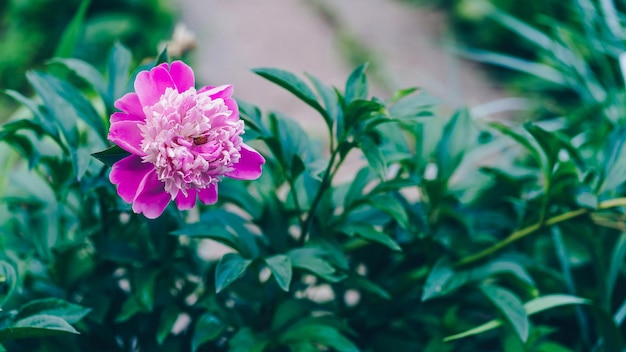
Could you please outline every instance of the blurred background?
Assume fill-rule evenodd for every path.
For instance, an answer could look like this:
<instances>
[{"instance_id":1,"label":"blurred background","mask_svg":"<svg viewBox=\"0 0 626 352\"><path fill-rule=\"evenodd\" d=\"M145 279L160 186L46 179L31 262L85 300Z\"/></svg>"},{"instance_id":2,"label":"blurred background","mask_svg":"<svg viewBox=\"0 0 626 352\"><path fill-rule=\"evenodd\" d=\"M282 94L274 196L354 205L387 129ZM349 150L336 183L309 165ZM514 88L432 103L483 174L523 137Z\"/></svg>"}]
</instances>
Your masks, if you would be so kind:
<instances>
[{"instance_id":1,"label":"blurred background","mask_svg":"<svg viewBox=\"0 0 626 352\"><path fill-rule=\"evenodd\" d=\"M418 86L441 100L449 111L464 106L486 108L482 111L515 110L519 120L548 118L569 115L581 121L595 119L598 104L622 100L617 91L623 89L616 58L623 52L625 32L621 27L622 2L594 0L545 1L483 0L267 0L259 1L169 0L2 0L0 8L0 90L11 89L30 94L25 78L25 70L41 68L55 53L56 47L74 15L83 7L85 23L76 30L79 40L72 56L83 59L100 68L104 67L110 47L118 41L132 50L136 65L153 57L167 44L171 58L183 58L195 67L199 84L234 84L237 97L260 106L263 110L274 109L293 117L315 136L319 124L314 112L276 86L250 72L251 68L266 66L282 68L298 74L308 72L333 85L339 85L356 66L369 61L368 75L376 95L386 99L397 89ZM18 105L8 96L0 93L0 122L9 117ZM521 95L525 100L505 99Z\"/></svg>"},{"instance_id":2,"label":"blurred background","mask_svg":"<svg viewBox=\"0 0 626 352\"><path fill-rule=\"evenodd\" d=\"M312 0L217 1L211 0L92 0L86 11L86 23L81 33L80 44L73 55L103 68L111 45L117 40L131 49L137 62L155 55L165 42L169 40L170 56L184 58L192 63L202 84L234 83L237 97L256 104L263 108L280 110L297 119L314 134L317 119L310 110L280 89L250 72L251 68L265 66L279 67L300 74L307 71L334 85L339 85L356 66L366 61L370 63L368 71L377 94L386 99L394 89L416 86L423 87L452 107L484 103L505 96L502 83L489 78L477 64L460 59L449 50L457 39L471 44L510 45L499 33L486 28L474 12L481 9L468 9L468 1L453 0L432 2L389 0L344 0L340 1ZM65 28L81 4L81 0L3 0L0 5L0 88L29 92L24 75L26 70L41 66L52 56ZM3 95L0 99L0 116L8 116L15 107L14 101Z\"/></svg>"}]
</instances>

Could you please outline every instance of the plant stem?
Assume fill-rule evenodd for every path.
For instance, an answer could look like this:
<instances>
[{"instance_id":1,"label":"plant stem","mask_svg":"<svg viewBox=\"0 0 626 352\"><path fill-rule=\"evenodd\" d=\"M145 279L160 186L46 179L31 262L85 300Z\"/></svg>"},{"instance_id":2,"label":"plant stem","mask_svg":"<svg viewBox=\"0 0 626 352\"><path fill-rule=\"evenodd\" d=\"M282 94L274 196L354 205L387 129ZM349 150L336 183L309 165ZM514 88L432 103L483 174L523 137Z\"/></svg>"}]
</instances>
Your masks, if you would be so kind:
<instances>
[{"instance_id":1,"label":"plant stem","mask_svg":"<svg viewBox=\"0 0 626 352\"><path fill-rule=\"evenodd\" d=\"M336 173L342 163L344 158L341 158L338 162L334 170L333 171L333 166L338 155L342 143L338 143L337 148L332 151L330 159L319 188L308 212L306 219L303 224L301 234L301 243L304 243L306 237L309 231L313 221L314 215L325 192L330 185L332 179Z\"/></svg>"},{"instance_id":2,"label":"plant stem","mask_svg":"<svg viewBox=\"0 0 626 352\"><path fill-rule=\"evenodd\" d=\"M540 221L529 226L513 232L510 236L486 249L470 256L463 258L454 264L454 267L459 267L471 264L478 261L523 238L537 231L542 228L566 221L591 212L592 209L583 208L571 211L549 218L544 221ZM615 198L598 203L598 209L607 209L622 206L626 206L626 198Z\"/></svg>"}]
</instances>

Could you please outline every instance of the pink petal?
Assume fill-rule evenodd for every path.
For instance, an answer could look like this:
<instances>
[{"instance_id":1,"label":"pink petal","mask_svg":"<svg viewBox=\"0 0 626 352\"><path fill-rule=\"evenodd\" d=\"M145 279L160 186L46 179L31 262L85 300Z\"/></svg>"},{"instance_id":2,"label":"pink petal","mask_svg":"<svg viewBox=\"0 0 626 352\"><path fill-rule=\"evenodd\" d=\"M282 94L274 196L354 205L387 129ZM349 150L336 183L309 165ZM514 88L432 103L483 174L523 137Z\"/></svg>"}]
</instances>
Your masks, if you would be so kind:
<instances>
[{"instance_id":1,"label":"pink petal","mask_svg":"<svg viewBox=\"0 0 626 352\"><path fill-rule=\"evenodd\" d=\"M123 120L130 120L145 121L145 115L143 111L143 108L136 93L132 92L126 94L114 102L114 106L121 111L128 115ZM113 122L113 115L110 121Z\"/></svg>"},{"instance_id":2,"label":"pink petal","mask_svg":"<svg viewBox=\"0 0 626 352\"><path fill-rule=\"evenodd\" d=\"M232 178L242 180L253 180L259 178L262 173L262 165L266 162L262 155L247 145L242 142L240 153L241 153L241 157L238 163L233 165L235 169L225 175Z\"/></svg>"},{"instance_id":3,"label":"pink petal","mask_svg":"<svg viewBox=\"0 0 626 352\"><path fill-rule=\"evenodd\" d=\"M117 121L112 123L108 135L108 139L123 149L133 154L141 156L146 155L141 148L141 145L143 138L140 131L138 122L134 121Z\"/></svg>"},{"instance_id":4,"label":"pink petal","mask_svg":"<svg viewBox=\"0 0 626 352\"><path fill-rule=\"evenodd\" d=\"M157 87L154 85L149 71L140 71L137 75L134 82L134 88L140 102L142 106L150 106L154 104L159 101L161 94L157 91Z\"/></svg>"},{"instance_id":5,"label":"pink petal","mask_svg":"<svg viewBox=\"0 0 626 352\"><path fill-rule=\"evenodd\" d=\"M170 66L170 74L176 86L179 93L185 92L189 89L194 87L195 81L193 70L187 65L181 61L174 61Z\"/></svg>"},{"instance_id":6,"label":"pink petal","mask_svg":"<svg viewBox=\"0 0 626 352\"><path fill-rule=\"evenodd\" d=\"M153 170L145 176L140 187L141 190L134 199L132 208L135 213L143 213L147 218L154 219L161 215L171 200L170 194L165 191L164 183L158 179L155 169Z\"/></svg>"},{"instance_id":7,"label":"pink petal","mask_svg":"<svg viewBox=\"0 0 626 352\"><path fill-rule=\"evenodd\" d=\"M229 109L233 113L228 117L232 120L238 120L239 118L239 113L238 106L235 100L231 98L228 98L224 100L225 104Z\"/></svg>"},{"instance_id":8,"label":"pink petal","mask_svg":"<svg viewBox=\"0 0 626 352\"><path fill-rule=\"evenodd\" d=\"M205 204L209 205L210 204L214 204L216 203L218 199L217 184L211 184L210 186L206 188L199 191L198 192L198 196L201 201Z\"/></svg>"},{"instance_id":9,"label":"pink petal","mask_svg":"<svg viewBox=\"0 0 626 352\"><path fill-rule=\"evenodd\" d=\"M196 204L197 192L195 189L187 189L188 197L183 194L184 193L179 191L178 194L175 199L176 204L179 210L188 210L192 209L195 205Z\"/></svg>"},{"instance_id":10,"label":"pink petal","mask_svg":"<svg viewBox=\"0 0 626 352\"><path fill-rule=\"evenodd\" d=\"M121 198L128 203L132 203L140 189L143 180L147 174L154 170L154 165L150 163L144 163L140 157L136 155L131 155L115 163L112 167L109 178L112 183L118 186L117 191Z\"/></svg>"},{"instance_id":11,"label":"pink petal","mask_svg":"<svg viewBox=\"0 0 626 352\"><path fill-rule=\"evenodd\" d=\"M233 92L233 90L232 85L223 85L218 87L208 86L204 87L197 92L198 93L204 93L209 95L212 99L216 99L221 98L225 100L226 99L231 97Z\"/></svg>"},{"instance_id":12,"label":"pink petal","mask_svg":"<svg viewBox=\"0 0 626 352\"><path fill-rule=\"evenodd\" d=\"M157 66L150 70L150 76L154 85L155 85L157 91L159 95L159 99L165 92L167 88L177 88L167 68L167 66L162 64L162 65Z\"/></svg>"}]
</instances>

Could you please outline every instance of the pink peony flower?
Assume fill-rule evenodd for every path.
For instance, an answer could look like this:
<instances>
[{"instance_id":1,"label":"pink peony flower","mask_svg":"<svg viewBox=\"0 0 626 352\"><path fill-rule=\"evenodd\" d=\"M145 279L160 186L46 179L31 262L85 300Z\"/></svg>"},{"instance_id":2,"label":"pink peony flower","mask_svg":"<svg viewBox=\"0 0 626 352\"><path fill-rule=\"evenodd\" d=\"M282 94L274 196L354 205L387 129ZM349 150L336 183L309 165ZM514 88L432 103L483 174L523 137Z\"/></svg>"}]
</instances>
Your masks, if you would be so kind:
<instances>
[{"instance_id":1,"label":"pink peony flower","mask_svg":"<svg viewBox=\"0 0 626 352\"><path fill-rule=\"evenodd\" d=\"M208 86L198 90L194 89L194 74L191 68L179 60L169 65L165 63L138 74L134 83L135 92L126 94L115 102L115 107L122 111L112 114L108 139L132 154L114 164L109 177L121 198L132 205L133 211L151 218L159 217L172 199L180 210L187 210L194 207L197 196L205 205L217 202L217 184L224 175L236 179L251 180L260 177L265 160L259 153L243 142L241 136L244 132L244 123L239 118L237 103L231 97L233 88L229 85L214 87Z\"/></svg>"}]
</instances>

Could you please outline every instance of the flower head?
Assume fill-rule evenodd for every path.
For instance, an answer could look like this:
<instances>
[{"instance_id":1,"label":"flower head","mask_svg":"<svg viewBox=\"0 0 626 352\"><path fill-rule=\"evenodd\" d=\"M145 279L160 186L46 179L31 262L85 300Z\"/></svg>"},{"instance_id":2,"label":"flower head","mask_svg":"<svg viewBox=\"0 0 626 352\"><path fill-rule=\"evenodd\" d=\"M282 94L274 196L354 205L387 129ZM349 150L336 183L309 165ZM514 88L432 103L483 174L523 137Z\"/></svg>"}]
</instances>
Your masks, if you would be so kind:
<instances>
[{"instance_id":1,"label":"flower head","mask_svg":"<svg viewBox=\"0 0 626 352\"><path fill-rule=\"evenodd\" d=\"M113 165L110 175L111 182L117 185L117 191L121 198L132 204L133 211L154 219L160 216L170 201L174 201L180 210L192 209L198 197L205 205L217 202L217 185L223 176L246 180L257 179L262 173L261 167L265 161L261 155L243 142L241 136L244 132L243 121L239 119L237 103L231 97L233 88L229 85L215 87L209 86L196 90L194 86L194 74L190 67L178 60L169 65L165 63L138 74L134 83L135 92L126 94L115 102L115 107L122 111L112 113L108 139L132 154Z\"/></svg>"}]
</instances>

